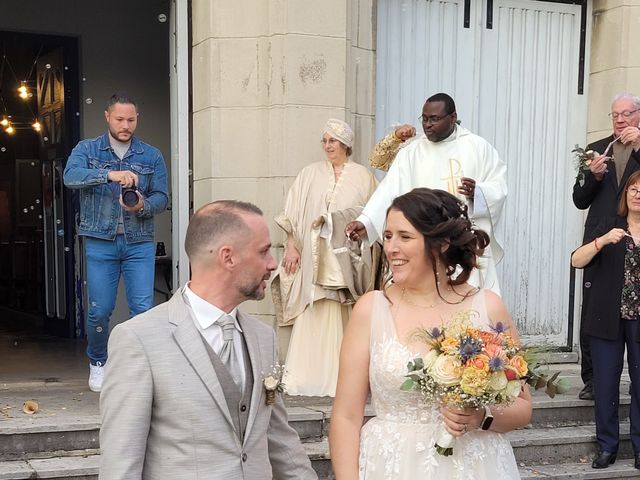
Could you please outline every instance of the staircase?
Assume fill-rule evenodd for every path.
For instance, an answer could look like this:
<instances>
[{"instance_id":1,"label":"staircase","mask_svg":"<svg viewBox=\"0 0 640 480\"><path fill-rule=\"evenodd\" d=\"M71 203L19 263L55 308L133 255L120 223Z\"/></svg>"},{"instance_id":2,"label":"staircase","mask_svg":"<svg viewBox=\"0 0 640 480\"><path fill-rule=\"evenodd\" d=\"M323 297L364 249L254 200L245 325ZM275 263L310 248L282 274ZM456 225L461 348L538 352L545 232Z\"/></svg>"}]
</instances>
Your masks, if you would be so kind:
<instances>
[{"instance_id":1,"label":"staircase","mask_svg":"<svg viewBox=\"0 0 640 480\"><path fill-rule=\"evenodd\" d=\"M62 383L45 381L35 384L0 384L0 480L39 479L97 480L99 461L99 434L98 395L88 391L85 383ZM531 426L512 432L508 436L513 446L523 480L542 479L640 479L640 470L633 469L632 452L629 437L629 413L628 377L624 374L621 386L621 445L616 463L607 469L595 470L591 468L591 460L596 452L593 402L576 399L580 385L577 364L555 366L571 379L574 387L570 393L550 399L540 392L534 392L534 410ZM331 399L304 399L296 397L287 399L290 423L299 434L313 465L321 479L333 479L327 440L327 435L331 414ZM22 413L23 401L32 399L38 401L41 410L32 416ZM373 411L368 407L367 416L373 415Z\"/></svg>"}]
</instances>

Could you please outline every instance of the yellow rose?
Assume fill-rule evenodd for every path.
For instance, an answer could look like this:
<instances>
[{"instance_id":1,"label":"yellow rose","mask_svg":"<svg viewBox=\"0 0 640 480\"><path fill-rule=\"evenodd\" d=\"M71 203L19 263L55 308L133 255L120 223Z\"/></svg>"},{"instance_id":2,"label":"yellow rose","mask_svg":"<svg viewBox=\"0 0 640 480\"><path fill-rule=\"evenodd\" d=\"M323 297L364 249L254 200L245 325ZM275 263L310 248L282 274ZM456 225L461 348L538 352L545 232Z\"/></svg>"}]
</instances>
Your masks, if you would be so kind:
<instances>
[{"instance_id":1,"label":"yellow rose","mask_svg":"<svg viewBox=\"0 0 640 480\"><path fill-rule=\"evenodd\" d=\"M513 369L515 369L518 374L521 378L527 374L528 370L528 366L526 361L521 355L517 355L510 359L509 364Z\"/></svg>"},{"instance_id":2,"label":"yellow rose","mask_svg":"<svg viewBox=\"0 0 640 480\"><path fill-rule=\"evenodd\" d=\"M448 386L456 385L460 383L462 366L460 360L454 356L441 354L435 361L431 369L430 373L437 383Z\"/></svg>"},{"instance_id":3,"label":"yellow rose","mask_svg":"<svg viewBox=\"0 0 640 480\"><path fill-rule=\"evenodd\" d=\"M478 369L471 367L469 367L464 369L460 386L465 393L472 395L482 395L486 389L489 381L489 376L487 371Z\"/></svg>"},{"instance_id":4,"label":"yellow rose","mask_svg":"<svg viewBox=\"0 0 640 480\"><path fill-rule=\"evenodd\" d=\"M491 390L495 392L499 392L505 389L508 384L508 380L506 375L504 371L497 371L491 373L489 378L488 387Z\"/></svg>"}]
</instances>

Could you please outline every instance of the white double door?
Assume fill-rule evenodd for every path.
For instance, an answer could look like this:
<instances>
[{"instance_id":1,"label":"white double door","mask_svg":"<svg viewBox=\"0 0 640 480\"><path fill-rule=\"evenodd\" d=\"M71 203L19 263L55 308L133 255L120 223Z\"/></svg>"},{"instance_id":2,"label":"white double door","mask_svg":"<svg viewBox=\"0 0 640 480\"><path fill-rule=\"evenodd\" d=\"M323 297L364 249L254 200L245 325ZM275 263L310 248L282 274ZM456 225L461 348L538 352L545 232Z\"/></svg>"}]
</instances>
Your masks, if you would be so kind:
<instances>
[{"instance_id":1,"label":"white double door","mask_svg":"<svg viewBox=\"0 0 640 480\"><path fill-rule=\"evenodd\" d=\"M418 120L425 98L437 92L447 92L456 100L458 116L463 125L492 143L508 166L508 198L498 230L506 254L498 268L503 296L522 334L531 342L561 345L567 344L567 320L569 312L569 253L579 245L582 235L582 215L571 203L571 189L576 175L570 150L577 144L585 145L587 103L586 94L579 93L581 6L543 1L511 0L378 0L376 138L380 138L396 123L411 123L421 130ZM588 34L585 49L588 53Z\"/></svg>"}]
</instances>

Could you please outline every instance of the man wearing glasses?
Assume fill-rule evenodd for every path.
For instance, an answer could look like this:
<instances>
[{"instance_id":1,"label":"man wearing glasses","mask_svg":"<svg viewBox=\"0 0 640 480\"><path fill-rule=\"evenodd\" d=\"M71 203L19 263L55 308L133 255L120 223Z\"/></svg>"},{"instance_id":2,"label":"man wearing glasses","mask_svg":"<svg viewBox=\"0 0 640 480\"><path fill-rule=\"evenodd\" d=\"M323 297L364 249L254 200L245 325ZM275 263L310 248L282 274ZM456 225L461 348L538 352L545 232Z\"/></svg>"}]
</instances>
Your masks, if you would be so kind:
<instances>
[{"instance_id":1,"label":"man wearing glasses","mask_svg":"<svg viewBox=\"0 0 640 480\"><path fill-rule=\"evenodd\" d=\"M502 259L503 251L499 241L495 237L495 231L507 193L506 178L506 166L494 148L485 140L457 124L455 101L446 93L438 93L428 98L423 107L420 119L425 133L409 143L405 141L415 136L415 128L405 124L379 142L370 156L371 166L389 171L366 205L361 216L346 226L345 232L349 238L356 240L366 235L371 243L381 237L387 209L394 198L415 188L422 187L445 190L459 197L462 202L467 205L469 216L479 228L485 230L491 237L490 247L480 260L480 269L475 271L469 281L473 285L490 289L500 295L495 266Z\"/></svg>"},{"instance_id":2,"label":"man wearing glasses","mask_svg":"<svg viewBox=\"0 0 640 480\"><path fill-rule=\"evenodd\" d=\"M612 119L613 134L588 145L586 150L595 151L595 156L583 178L577 178L573 188L573 202L578 209L589 209L584 228L584 239L592 238L592 231L604 218L615 217L618 203L624 192L624 185L630 175L640 168L640 128L640 98L634 95L623 93L615 96L611 106L611 112L607 115ZM591 355L588 336L581 333L580 343L581 351L581 375L585 386L579 393L579 398L587 400L593 399L592 372ZM583 297L581 323L584 318L591 286L591 268L585 267L583 275Z\"/></svg>"}]
</instances>

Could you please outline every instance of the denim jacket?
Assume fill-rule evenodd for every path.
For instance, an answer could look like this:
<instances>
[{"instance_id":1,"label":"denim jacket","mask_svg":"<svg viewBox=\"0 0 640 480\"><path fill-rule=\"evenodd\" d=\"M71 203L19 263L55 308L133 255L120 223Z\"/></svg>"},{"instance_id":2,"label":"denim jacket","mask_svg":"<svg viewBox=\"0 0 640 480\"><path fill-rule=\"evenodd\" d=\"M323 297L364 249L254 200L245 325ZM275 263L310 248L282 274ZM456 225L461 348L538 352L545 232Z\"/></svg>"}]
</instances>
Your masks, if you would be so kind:
<instances>
[{"instance_id":1,"label":"denim jacket","mask_svg":"<svg viewBox=\"0 0 640 480\"><path fill-rule=\"evenodd\" d=\"M167 172L162 154L158 149L139 140L133 135L130 147L122 160L115 153L111 147L107 133L94 139L80 141L73 150L64 169L64 183L68 188L80 190L80 217L79 234L112 241L115 237L121 212L123 217L125 240L130 243L154 240L154 225L153 216L165 210L168 202L167 187ZM133 213L123 210L119 202L121 186L108 180L107 175L112 170L130 170L138 175L138 189L144 198L144 206L141 212Z\"/></svg>"}]
</instances>

